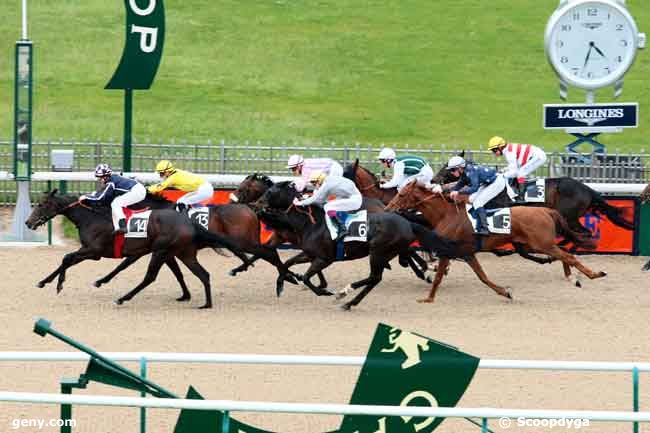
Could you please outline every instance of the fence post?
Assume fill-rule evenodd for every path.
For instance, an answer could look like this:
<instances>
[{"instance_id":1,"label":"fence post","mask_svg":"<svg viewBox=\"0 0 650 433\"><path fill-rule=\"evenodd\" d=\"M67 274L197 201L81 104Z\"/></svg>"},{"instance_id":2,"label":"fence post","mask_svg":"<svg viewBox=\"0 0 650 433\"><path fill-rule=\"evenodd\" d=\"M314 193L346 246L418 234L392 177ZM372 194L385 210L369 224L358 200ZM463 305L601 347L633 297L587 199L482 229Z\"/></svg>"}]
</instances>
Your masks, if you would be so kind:
<instances>
[{"instance_id":1,"label":"fence post","mask_svg":"<svg viewBox=\"0 0 650 433\"><path fill-rule=\"evenodd\" d=\"M146 433L146 408L141 406L140 411L140 433ZM147 369L146 358L142 357L140 360L140 377L146 380L147 373ZM140 397L146 397L146 392L141 390Z\"/></svg>"},{"instance_id":2,"label":"fence post","mask_svg":"<svg viewBox=\"0 0 650 433\"><path fill-rule=\"evenodd\" d=\"M72 431L71 421L72 417L72 408L71 404L61 404L61 409L60 416L62 424L60 428L60 433L71 433ZM72 386L77 382L73 380L63 379L60 384L61 386L61 394L65 394L68 395L72 393Z\"/></svg>"},{"instance_id":3,"label":"fence post","mask_svg":"<svg viewBox=\"0 0 650 433\"><path fill-rule=\"evenodd\" d=\"M48 245L51 246L52 244L52 233L53 229L52 224L52 219L50 219L47 224L48 236ZM48 192L52 192L52 183L48 179L47 184L47 188Z\"/></svg>"},{"instance_id":4,"label":"fence post","mask_svg":"<svg viewBox=\"0 0 650 433\"><path fill-rule=\"evenodd\" d=\"M222 139L220 143L220 165L219 170L220 174L225 174L225 141Z\"/></svg>"},{"instance_id":5,"label":"fence post","mask_svg":"<svg viewBox=\"0 0 650 433\"><path fill-rule=\"evenodd\" d=\"M229 411L225 410L223 414L222 423L222 427L221 432L224 433L229 433L230 427L229 429L230 424L230 420Z\"/></svg>"},{"instance_id":6,"label":"fence post","mask_svg":"<svg viewBox=\"0 0 650 433\"><path fill-rule=\"evenodd\" d=\"M633 371L633 411L638 413L639 409L639 369L635 366L632 371ZM633 422L633 433L639 433L639 427L638 422Z\"/></svg>"},{"instance_id":7,"label":"fence post","mask_svg":"<svg viewBox=\"0 0 650 433\"><path fill-rule=\"evenodd\" d=\"M488 422L487 418L482 418L482 422L481 431L483 433L488 433Z\"/></svg>"}]
</instances>

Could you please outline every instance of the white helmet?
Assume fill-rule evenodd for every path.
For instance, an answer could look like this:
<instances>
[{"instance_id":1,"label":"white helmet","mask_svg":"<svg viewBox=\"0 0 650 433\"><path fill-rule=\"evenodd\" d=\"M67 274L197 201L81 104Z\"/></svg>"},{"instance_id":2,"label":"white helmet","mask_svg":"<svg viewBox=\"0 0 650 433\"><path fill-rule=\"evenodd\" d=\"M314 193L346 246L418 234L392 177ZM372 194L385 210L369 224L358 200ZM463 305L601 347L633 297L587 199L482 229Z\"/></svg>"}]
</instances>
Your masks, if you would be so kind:
<instances>
[{"instance_id":1,"label":"white helmet","mask_svg":"<svg viewBox=\"0 0 650 433\"><path fill-rule=\"evenodd\" d=\"M295 154L290 156L288 160L287 167L289 169L296 167L304 163L304 159L302 155Z\"/></svg>"},{"instance_id":2,"label":"white helmet","mask_svg":"<svg viewBox=\"0 0 650 433\"><path fill-rule=\"evenodd\" d=\"M395 160L396 156L396 155L395 151L391 148L383 148L380 152L378 156L379 161L380 160Z\"/></svg>"},{"instance_id":3,"label":"white helmet","mask_svg":"<svg viewBox=\"0 0 650 433\"><path fill-rule=\"evenodd\" d=\"M454 156L448 161L447 168L448 169L453 169L461 167L463 168L466 166L466 162L462 157L458 156Z\"/></svg>"}]
</instances>

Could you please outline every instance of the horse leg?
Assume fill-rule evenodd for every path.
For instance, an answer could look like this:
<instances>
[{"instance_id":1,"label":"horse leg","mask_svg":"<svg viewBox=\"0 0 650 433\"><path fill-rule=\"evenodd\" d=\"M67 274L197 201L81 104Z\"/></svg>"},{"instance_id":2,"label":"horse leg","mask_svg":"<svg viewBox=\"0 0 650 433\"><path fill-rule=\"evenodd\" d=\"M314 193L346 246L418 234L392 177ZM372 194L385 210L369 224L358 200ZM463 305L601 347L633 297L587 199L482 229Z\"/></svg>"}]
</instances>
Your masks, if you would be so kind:
<instances>
[{"instance_id":1,"label":"horse leg","mask_svg":"<svg viewBox=\"0 0 650 433\"><path fill-rule=\"evenodd\" d=\"M595 272L581 263L575 256L569 253L554 245L553 245L550 250L548 254L562 261L565 266L574 267L576 268L590 279L595 279L604 277L608 274L605 271Z\"/></svg>"},{"instance_id":2,"label":"horse leg","mask_svg":"<svg viewBox=\"0 0 650 433\"><path fill-rule=\"evenodd\" d=\"M52 281L58 276L59 277L57 285L57 293L60 293L63 287L63 283L65 280L65 273L68 268L85 260L90 259L99 260L100 257L93 251L87 248L80 248L79 250L67 254L63 257L61 265L51 274L37 284L37 286L41 288Z\"/></svg>"},{"instance_id":3,"label":"horse leg","mask_svg":"<svg viewBox=\"0 0 650 433\"><path fill-rule=\"evenodd\" d=\"M153 282L156 278L163 264L166 263L168 251L166 249L153 252L146 274L142 282L124 296L115 301L118 306L130 300L138 293Z\"/></svg>"},{"instance_id":4,"label":"horse leg","mask_svg":"<svg viewBox=\"0 0 650 433\"><path fill-rule=\"evenodd\" d=\"M472 255L467 257L467 262L480 280L486 285L493 289L496 293L509 299L512 299L512 295L507 289L500 286L494 283L489 279L478 261L474 255Z\"/></svg>"},{"instance_id":5,"label":"horse leg","mask_svg":"<svg viewBox=\"0 0 650 433\"><path fill-rule=\"evenodd\" d=\"M130 256L124 259L115 269L105 276L97 280L93 283L94 287L98 288L102 285L107 283L111 281L115 276L127 268L141 258L143 255L138 256Z\"/></svg>"},{"instance_id":6,"label":"horse leg","mask_svg":"<svg viewBox=\"0 0 650 433\"><path fill-rule=\"evenodd\" d=\"M358 294L350 301L344 304L341 308L349 311L352 306L357 306L370 291L381 282L384 268L386 263L390 262L390 258L373 254L370 258L370 266L371 270L370 275L367 279L363 280L365 286L362 291Z\"/></svg>"},{"instance_id":7,"label":"horse leg","mask_svg":"<svg viewBox=\"0 0 650 433\"><path fill-rule=\"evenodd\" d=\"M235 268L234 268L228 272L228 275L232 276L236 276L238 273L247 271L249 267L253 266L253 263L261 257L257 255L253 255L247 260L239 266Z\"/></svg>"},{"instance_id":8,"label":"horse leg","mask_svg":"<svg viewBox=\"0 0 650 433\"><path fill-rule=\"evenodd\" d=\"M183 274L178 264L178 263L174 257L169 257L166 262L167 266L168 266L178 282L181 287L182 291L182 296L175 300L181 302L184 301L188 301L192 298L185 281Z\"/></svg>"},{"instance_id":9,"label":"horse leg","mask_svg":"<svg viewBox=\"0 0 650 433\"><path fill-rule=\"evenodd\" d=\"M413 249L409 249L408 255L403 255L406 259L408 264L415 274L419 278L430 283L433 282L429 271L427 262Z\"/></svg>"},{"instance_id":10,"label":"horse leg","mask_svg":"<svg viewBox=\"0 0 650 433\"><path fill-rule=\"evenodd\" d=\"M423 299L418 300L418 302L425 303L432 303L434 300L436 291L446 273L450 260L449 258L445 257L440 257L439 260L438 265L433 283L428 297Z\"/></svg>"},{"instance_id":11,"label":"horse leg","mask_svg":"<svg viewBox=\"0 0 650 433\"><path fill-rule=\"evenodd\" d=\"M642 267L642 271L650 271L650 261L649 261Z\"/></svg>"},{"instance_id":12,"label":"horse leg","mask_svg":"<svg viewBox=\"0 0 650 433\"><path fill-rule=\"evenodd\" d=\"M315 286L311 283L310 278L331 264L332 262L321 258L317 258L312 261L310 266L303 276L303 283L318 296L330 296L334 294L324 288Z\"/></svg>"},{"instance_id":13,"label":"horse leg","mask_svg":"<svg viewBox=\"0 0 650 433\"><path fill-rule=\"evenodd\" d=\"M179 257L192 273L200 279L204 286L206 300L204 305L198 308L203 309L207 309L212 308L212 299L210 281L210 275L197 260L196 253L192 255L188 255L181 257ZM176 264L177 268L179 266Z\"/></svg>"},{"instance_id":14,"label":"horse leg","mask_svg":"<svg viewBox=\"0 0 650 433\"><path fill-rule=\"evenodd\" d=\"M304 252L302 252L297 255L292 257L285 262L285 267L286 265L288 269L297 264L308 263L313 259L308 255ZM319 289L323 289L327 287L327 282L322 271L318 271L316 274L319 280L319 285L315 287ZM300 281L303 281L304 276L299 275L289 271L291 275ZM307 290L307 288L304 289Z\"/></svg>"}]
</instances>

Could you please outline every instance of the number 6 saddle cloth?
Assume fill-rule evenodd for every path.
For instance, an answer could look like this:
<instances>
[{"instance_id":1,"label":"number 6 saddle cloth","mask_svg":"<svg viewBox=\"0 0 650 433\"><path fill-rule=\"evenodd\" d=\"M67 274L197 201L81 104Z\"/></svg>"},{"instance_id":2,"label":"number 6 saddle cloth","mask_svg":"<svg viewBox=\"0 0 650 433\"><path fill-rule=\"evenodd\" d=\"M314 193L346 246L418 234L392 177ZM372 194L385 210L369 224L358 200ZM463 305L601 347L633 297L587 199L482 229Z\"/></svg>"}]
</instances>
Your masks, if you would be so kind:
<instances>
[{"instance_id":1,"label":"number 6 saddle cloth","mask_svg":"<svg viewBox=\"0 0 650 433\"><path fill-rule=\"evenodd\" d=\"M363 242L367 241L368 224L367 219L367 210L361 210L353 213L343 212L337 212L337 217L344 222L349 234L343 239L343 242L358 241ZM325 220L332 239L336 238L338 233L337 228L332 222L330 218L326 216Z\"/></svg>"}]
</instances>

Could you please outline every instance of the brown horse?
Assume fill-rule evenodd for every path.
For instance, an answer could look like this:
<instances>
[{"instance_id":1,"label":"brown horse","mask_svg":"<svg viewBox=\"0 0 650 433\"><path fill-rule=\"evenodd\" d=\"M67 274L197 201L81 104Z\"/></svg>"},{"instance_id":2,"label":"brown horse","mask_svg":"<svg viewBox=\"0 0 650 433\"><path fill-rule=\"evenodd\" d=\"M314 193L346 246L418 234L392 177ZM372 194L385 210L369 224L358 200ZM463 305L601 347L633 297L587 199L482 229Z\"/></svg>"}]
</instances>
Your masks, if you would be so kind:
<instances>
[{"instance_id":1,"label":"brown horse","mask_svg":"<svg viewBox=\"0 0 650 433\"><path fill-rule=\"evenodd\" d=\"M568 266L575 267L592 280L606 276L605 272L595 272L585 266L573 255L559 248L555 242L557 236L561 235L569 239L577 245L586 248L594 247L592 241L586 235L572 231L562 216L554 209L521 206L511 208L511 234L503 234L478 237L474 234L472 225L466 214L464 204L450 201L448 197L441 193L435 193L412 182L403 188L386 207L393 210L406 209L416 209L420 210L436 232L442 237L458 242L467 262L482 282L504 297L511 298L509 291L489 280L476 258L475 253L481 251L492 251L510 243L521 246L528 251L532 251L548 255ZM436 290L442 279L449 262L449 258L441 257L436 275L429 296L419 302L433 302Z\"/></svg>"}]
</instances>

